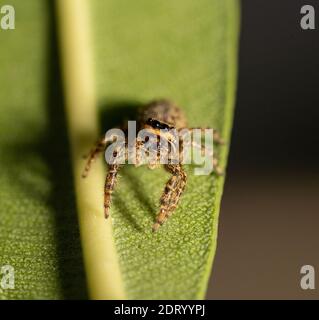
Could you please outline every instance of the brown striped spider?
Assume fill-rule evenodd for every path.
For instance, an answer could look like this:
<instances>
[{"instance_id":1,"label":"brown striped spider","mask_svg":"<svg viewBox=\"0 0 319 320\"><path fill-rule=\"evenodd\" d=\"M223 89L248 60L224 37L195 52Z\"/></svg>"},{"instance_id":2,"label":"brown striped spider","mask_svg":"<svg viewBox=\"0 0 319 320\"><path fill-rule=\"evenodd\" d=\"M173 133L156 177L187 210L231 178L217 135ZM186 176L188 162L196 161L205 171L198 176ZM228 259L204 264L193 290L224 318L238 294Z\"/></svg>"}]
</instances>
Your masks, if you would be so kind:
<instances>
[{"instance_id":1,"label":"brown striped spider","mask_svg":"<svg viewBox=\"0 0 319 320\"><path fill-rule=\"evenodd\" d=\"M147 163L148 167L152 169L163 163L159 161L163 154L167 156L168 161L164 165L165 169L172 175L167 182L160 200L160 208L154 224L152 230L157 231L160 226L167 220L174 211L186 186L187 176L183 168L183 158L181 152L183 149L183 135L178 134L185 128L192 130L196 128L187 128L187 123L185 115L179 107L167 100L156 100L146 105L141 111L139 115L138 127L154 137L152 147L145 150L146 141L150 143L149 138L143 141L137 138L135 146L137 151L142 150L148 154L152 153L155 157L153 162ZM112 163L108 162L109 171L106 177L104 191L104 210L105 218L109 218L109 211L111 204L111 197L117 181L118 173L123 163ZM105 135L90 152L82 177L85 178L90 170L92 163L100 153L104 151L113 140ZM127 162L128 156L128 145L127 138L125 135L123 147L118 149L113 153L115 157L122 154ZM172 135L172 130L176 130L179 140L177 143L179 147L178 158L172 157L170 152L176 141L176 136ZM215 171L217 175L221 175L222 171L218 164L218 160L211 151L210 156ZM222 144L223 142L216 130L213 130L213 141L217 144ZM192 140L191 144L202 151L206 148L200 143L194 143ZM136 161L135 165L138 166L142 164L138 155ZM160 140L167 142L165 146L159 142ZM201 132L206 129L200 128Z\"/></svg>"}]
</instances>

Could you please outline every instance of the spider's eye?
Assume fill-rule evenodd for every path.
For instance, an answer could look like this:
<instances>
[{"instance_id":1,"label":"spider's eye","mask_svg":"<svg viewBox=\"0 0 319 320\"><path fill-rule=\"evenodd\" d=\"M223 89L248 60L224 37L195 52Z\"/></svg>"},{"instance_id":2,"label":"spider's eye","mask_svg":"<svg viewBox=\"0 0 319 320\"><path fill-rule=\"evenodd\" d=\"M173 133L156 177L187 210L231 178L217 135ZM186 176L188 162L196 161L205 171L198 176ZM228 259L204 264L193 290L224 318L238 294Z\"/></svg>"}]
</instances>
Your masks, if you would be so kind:
<instances>
[{"instance_id":1,"label":"spider's eye","mask_svg":"<svg viewBox=\"0 0 319 320\"><path fill-rule=\"evenodd\" d=\"M164 127L160 122L155 120L153 123L153 127L157 129L164 129Z\"/></svg>"},{"instance_id":2,"label":"spider's eye","mask_svg":"<svg viewBox=\"0 0 319 320\"><path fill-rule=\"evenodd\" d=\"M154 129L161 129L168 130L171 128L166 124L160 122L160 121L153 119L151 119L151 118L147 120L147 124L151 125Z\"/></svg>"}]
</instances>

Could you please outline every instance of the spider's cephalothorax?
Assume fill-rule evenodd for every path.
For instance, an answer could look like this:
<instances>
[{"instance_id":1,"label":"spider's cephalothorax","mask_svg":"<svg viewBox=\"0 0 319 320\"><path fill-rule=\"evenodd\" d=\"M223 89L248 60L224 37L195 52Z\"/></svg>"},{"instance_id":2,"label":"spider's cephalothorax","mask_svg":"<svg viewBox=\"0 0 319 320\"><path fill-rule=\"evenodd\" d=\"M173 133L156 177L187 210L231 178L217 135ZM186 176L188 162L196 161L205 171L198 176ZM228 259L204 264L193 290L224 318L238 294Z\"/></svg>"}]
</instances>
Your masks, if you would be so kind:
<instances>
[{"instance_id":1,"label":"spider's cephalothorax","mask_svg":"<svg viewBox=\"0 0 319 320\"><path fill-rule=\"evenodd\" d=\"M177 129L186 128L187 124L186 118L182 110L177 106L171 102L167 100L157 100L150 103L143 108L140 113L139 118L139 122L142 126L146 124L151 120L152 125L155 127L162 127L163 129L167 126L176 128Z\"/></svg>"},{"instance_id":2,"label":"spider's cephalothorax","mask_svg":"<svg viewBox=\"0 0 319 320\"><path fill-rule=\"evenodd\" d=\"M185 115L180 108L168 100L157 100L149 103L141 110L138 120L138 126L140 130L143 129L154 137L156 147L146 152L154 152L156 161L148 164L149 168L155 168L159 164L160 154L168 154L170 149L176 141L176 135L171 132L179 133L181 129L187 128L187 123ZM173 212L177 206L180 198L186 186L187 177L181 162L182 157L178 157L179 161L173 161L169 159L168 163L164 164L165 168L172 176L167 182L160 200L160 209L153 227L153 231L157 231L160 226L164 223ZM104 192L104 211L106 219L109 215L109 211L111 204L111 196L114 189L121 164L109 164L109 171L106 178ZM90 152L83 174L84 179L87 175L92 163L96 158L99 153L106 149L111 140L103 137ZM146 142L136 139L136 151L145 149ZM222 170L218 166L218 161L216 157L212 157L216 174L222 174ZM222 139L219 136L218 132L214 130L214 143L222 143ZM117 150L128 157L127 142L124 150ZM168 144L158 144L159 139L163 139ZM179 137L179 144L183 143L183 135ZM202 149L202 145L195 145L193 146ZM136 165L140 165L138 158ZM148 140L148 145L153 145Z\"/></svg>"}]
</instances>

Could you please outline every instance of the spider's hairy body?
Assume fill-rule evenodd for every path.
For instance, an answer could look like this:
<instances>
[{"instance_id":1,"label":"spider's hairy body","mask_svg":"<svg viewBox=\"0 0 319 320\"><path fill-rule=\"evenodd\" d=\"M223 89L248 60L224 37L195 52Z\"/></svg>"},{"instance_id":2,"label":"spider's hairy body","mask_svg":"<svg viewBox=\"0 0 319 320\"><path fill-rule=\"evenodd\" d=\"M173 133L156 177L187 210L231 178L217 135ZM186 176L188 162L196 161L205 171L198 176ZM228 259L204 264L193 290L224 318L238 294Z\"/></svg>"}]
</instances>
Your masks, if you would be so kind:
<instances>
[{"instance_id":1,"label":"spider's hairy body","mask_svg":"<svg viewBox=\"0 0 319 320\"><path fill-rule=\"evenodd\" d=\"M139 118L139 122L141 126L145 125L149 119L154 119L162 123L174 128L179 129L187 127L187 120L181 108L171 102L167 100L158 100L152 102L147 105L141 110Z\"/></svg>"},{"instance_id":2,"label":"spider's hairy body","mask_svg":"<svg viewBox=\"0 0 319 320\"><path fill-rule=\"evenodd\" d=\"M172 134L176 129L176 133L180 129L187 127L187 120L182 110L178 106L167 100L156 100L148 104L139 112L138 123L139 130L145 129L149 134L148 138L149 140L147 145L152 147L148 149L148 153L154 155L152 159L153 160L146 163L151 170L160 166L161 157L171 158L173 154L172 150L175 149L178 142L176 136ZM135 166L141 165L139 157ZM179 154L176 155L178 159Z\"/></svg>"},{"instance_id":3,"label":"spider's hairy body","mask_svg":"<svg viewBox=\"0 0 319 320\"><path fill-rule=\"evenodd\" d=\"M151 136L147 141L136 140L136 151L145 151L148 155L153 154L153 161L147 164L149 168L153 169L159 166L161 157L168 156L169 162L163 166L171 174L171 178L167 182L160 200L160 208L153 226L153 231L157 231L160 226L169 218L176 208L186 185L187 180L187 176L181 163L182 157L178 154L177 160L170 157L170 152L176 143L180 146L179 152L182 150L182 145L183 141L182 136L178 135L180 129L187 128L187 120L182 110L177 106L168 100L154 100L148 104L140 111L138 119L138 129L143 130ZM111 204L111 198L117 179L121 164L110 164L108 173L106 178L104 192L104 211L106 219L109 215L109 211ZM110 141L103 137L91 152L82 177L86 177L92 163L95 159L97 155L105 149ZM127 160L128 155L127 146L127 142L124 150L120 150ZM214 132L217 144L222 142L217 132ZM135 165L138 166L142 164L137 156ZM212 161L216 166L219 162L215 157ZM221 173L221 170L217 167L217 173ZM144 149L147 143L148 149ZM176 133L179 139L177 142ZM164 140L166 143L159 142Z\"/></svg>"}]
</instances>

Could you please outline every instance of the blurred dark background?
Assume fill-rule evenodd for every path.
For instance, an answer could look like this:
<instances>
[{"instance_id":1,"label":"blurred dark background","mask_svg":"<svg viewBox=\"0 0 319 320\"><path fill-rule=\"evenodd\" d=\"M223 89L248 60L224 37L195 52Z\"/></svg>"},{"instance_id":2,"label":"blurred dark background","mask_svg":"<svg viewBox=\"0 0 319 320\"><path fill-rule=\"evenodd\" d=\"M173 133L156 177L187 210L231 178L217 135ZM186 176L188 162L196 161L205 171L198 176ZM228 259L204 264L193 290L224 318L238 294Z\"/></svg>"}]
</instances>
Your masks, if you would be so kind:
<instances>
[{"instance_id":1,"label":"blurred dark background","mask_svg":"<svg viewBox=\"0 0 319 320\"><path fill-rule=\"evenodd\" d=\"M218 248L207 298L254 299L298 299L319 298L319 282L316 280L316 290L303 291L300 287L300 268L307 264L313 265L319 277L319 215L319 165L319 124L319 1L297 0L242 0L242 15L237 102L229 163L220 219ZM303 5L313 5L316 11L316 30L302 30L300 26L301 15L300 10Z\"/></svg>"}]
</instances>

